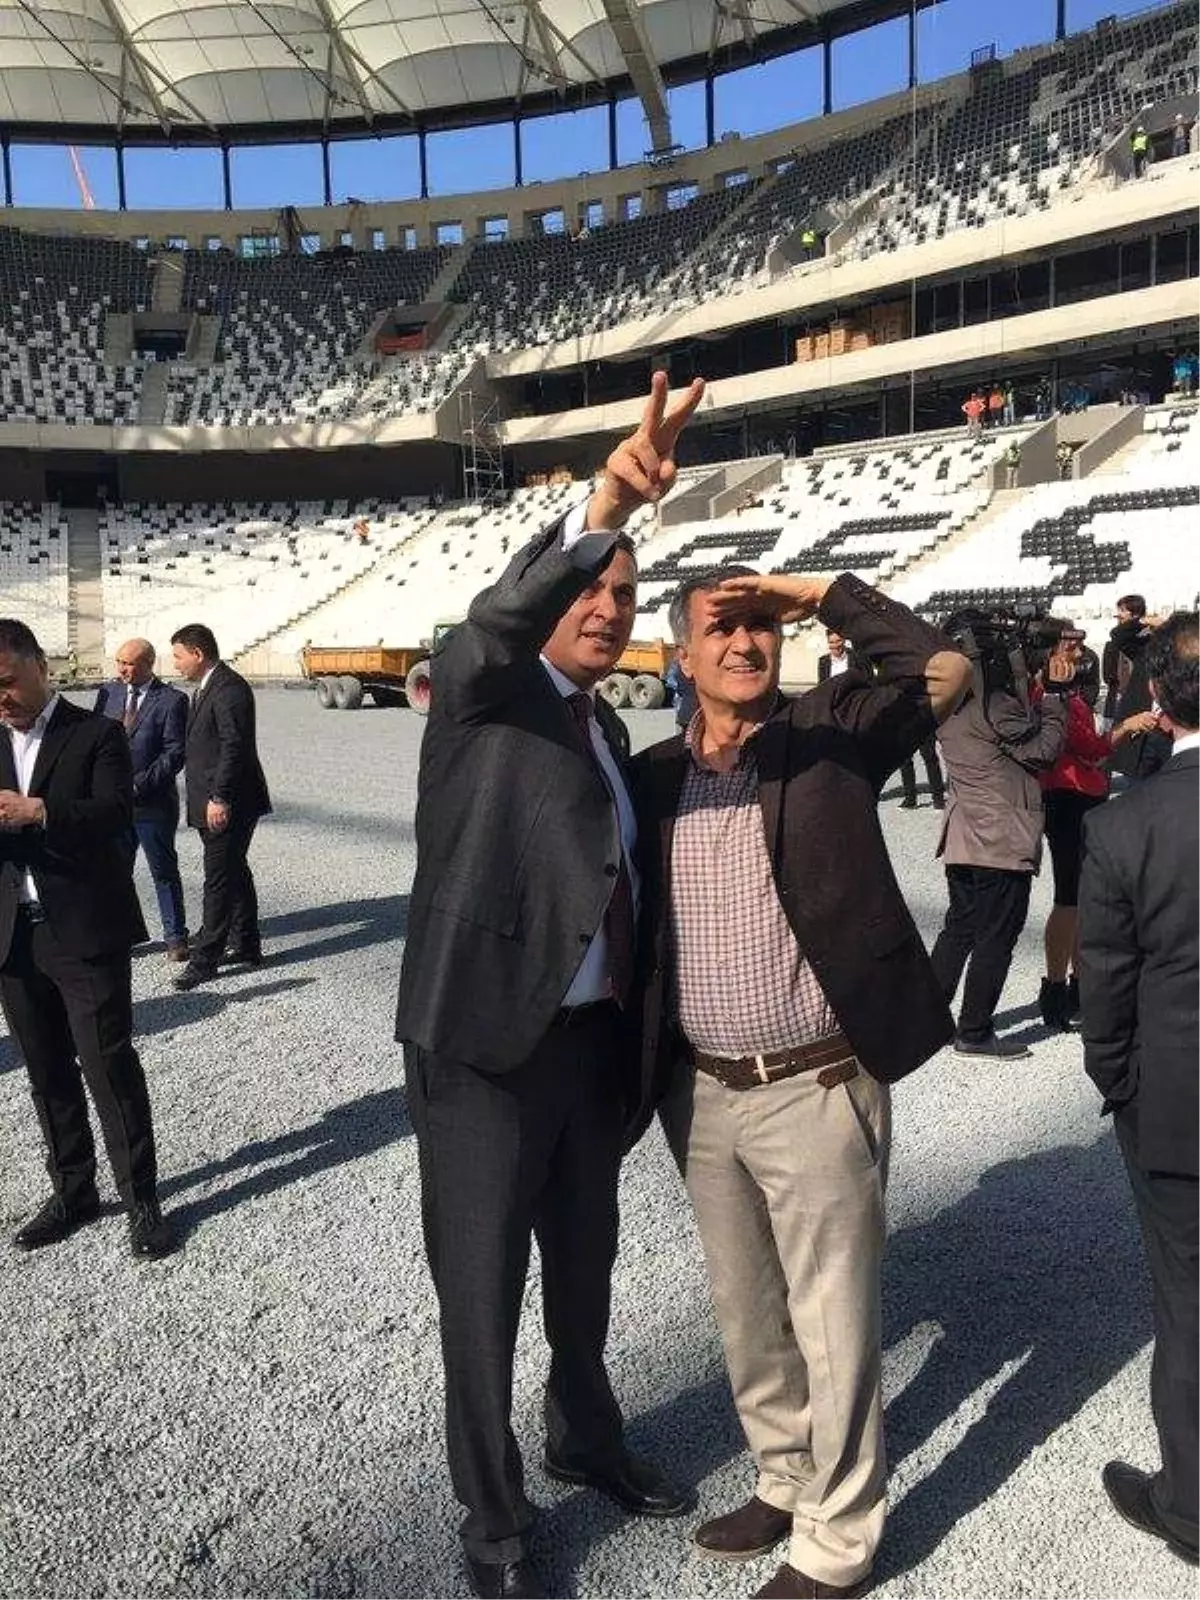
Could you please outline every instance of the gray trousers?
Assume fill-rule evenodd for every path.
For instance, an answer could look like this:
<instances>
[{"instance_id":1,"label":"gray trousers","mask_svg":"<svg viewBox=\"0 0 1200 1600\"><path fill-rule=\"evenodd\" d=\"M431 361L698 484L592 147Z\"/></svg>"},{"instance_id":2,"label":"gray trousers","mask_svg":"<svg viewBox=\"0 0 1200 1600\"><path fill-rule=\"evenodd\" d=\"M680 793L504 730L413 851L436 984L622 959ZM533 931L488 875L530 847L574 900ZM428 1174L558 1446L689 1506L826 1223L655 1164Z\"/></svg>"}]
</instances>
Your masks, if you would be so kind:
<instances>
[{"instance_id":1,"label":"gray trousers","mask_svg":"<svg viewBox=\"0 0 1200 1600\"><path fill-rule=\"evenodd\" d=\"M857 1583L870 1572L887 1513L880 1377L880 1269L885 1230L884 1195L890 1138L890 1091L860 1070L850 1081L822 1088L814 1071L742 1092L727 1089L688 1066L681 1069L662 1109L662 1121L695 1210L736 1405L758 1471L757 1496L794 1517L788 1562L812 1578L841 1587Z\"/></svg>"}]
</instances>

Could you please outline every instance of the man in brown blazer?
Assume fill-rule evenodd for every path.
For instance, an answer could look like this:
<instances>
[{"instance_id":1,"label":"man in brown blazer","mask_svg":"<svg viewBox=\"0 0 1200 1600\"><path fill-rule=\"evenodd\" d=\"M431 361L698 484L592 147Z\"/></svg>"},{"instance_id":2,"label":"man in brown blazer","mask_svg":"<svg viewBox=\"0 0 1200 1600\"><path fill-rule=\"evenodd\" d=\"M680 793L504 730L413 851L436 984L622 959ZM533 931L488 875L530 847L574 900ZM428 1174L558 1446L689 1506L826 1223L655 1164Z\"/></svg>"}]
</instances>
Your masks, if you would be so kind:
<instances>
[{"instance_id":1,"label":"man in brown blazer","mask_svg":"<svg viewBox=\"0 0 1200 1600\"><path fill-rule=\"evenodd\" d=\"M789 1537L788 1559L759 1595L837 1597L869 1575L886 1513L880 1386L880 1265L890 1126L888 1083L917 1068L952 1037L952 1020L892 871L878 818L877 798L886 780L952 710L969 682L969 664L934 629L856 578L763 576L737 568L726 582L701 576L684 583L670 610L682 668L695 682L700 709L685 734L650 749L634 763L647 926L644 996L643 1121L663 1085L663 1121L695 1208L738 1411L758 1470L754 1493L744 1505L695 1531L700 1552L725 1560L752 1559ZM796 700L778 691L782 624L815 615L874 662L874 676L852 668Z\"/></svg>"}]
</instances>

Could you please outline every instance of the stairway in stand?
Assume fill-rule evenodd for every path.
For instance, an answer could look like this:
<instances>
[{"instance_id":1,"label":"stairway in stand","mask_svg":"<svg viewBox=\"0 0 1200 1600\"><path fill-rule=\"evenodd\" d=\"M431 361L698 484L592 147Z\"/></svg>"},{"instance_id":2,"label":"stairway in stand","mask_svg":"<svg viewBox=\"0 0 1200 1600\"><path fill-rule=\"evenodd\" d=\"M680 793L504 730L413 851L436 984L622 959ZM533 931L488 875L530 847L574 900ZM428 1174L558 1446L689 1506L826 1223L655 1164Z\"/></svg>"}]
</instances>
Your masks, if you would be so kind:
<instances>
[{"instance_id":1,"label":"stairway in stand","mask_svg":"<svg viewBox=\"0 0 1200 1600\"><path fill-rule=\"evenodd\" d=\"M104 618L99 514L96 509L68 508L67 513L68 535L68 646L75 660L77 675L84 678L102 675L105 667Z\"/></svg>"}]
</instances>

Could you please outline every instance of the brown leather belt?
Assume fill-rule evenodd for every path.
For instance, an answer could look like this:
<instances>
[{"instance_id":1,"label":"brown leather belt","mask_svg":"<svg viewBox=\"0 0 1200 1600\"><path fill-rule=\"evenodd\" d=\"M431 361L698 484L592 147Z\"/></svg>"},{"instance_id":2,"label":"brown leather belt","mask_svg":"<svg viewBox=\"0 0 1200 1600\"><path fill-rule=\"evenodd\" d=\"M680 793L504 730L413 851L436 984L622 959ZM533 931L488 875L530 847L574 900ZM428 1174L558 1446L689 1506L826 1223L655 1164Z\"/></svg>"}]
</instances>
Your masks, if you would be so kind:
<instances>
[{"instance_id":1,"label":"brown leather belt","mask_svg":"<svg viewBox=\"0 0 1200 1600\"><path fill-rule=\"evenodd\" d=\"M728 1089L740 1091L756 1088L816 1069L818 1084L827 1089L856 1077L858 1069L856 1056L843 1033L839 1032L811 1044L735 1059L711 1056L699 1051L691 1052L695 1067Z\"/></svg>"}]
</instances>

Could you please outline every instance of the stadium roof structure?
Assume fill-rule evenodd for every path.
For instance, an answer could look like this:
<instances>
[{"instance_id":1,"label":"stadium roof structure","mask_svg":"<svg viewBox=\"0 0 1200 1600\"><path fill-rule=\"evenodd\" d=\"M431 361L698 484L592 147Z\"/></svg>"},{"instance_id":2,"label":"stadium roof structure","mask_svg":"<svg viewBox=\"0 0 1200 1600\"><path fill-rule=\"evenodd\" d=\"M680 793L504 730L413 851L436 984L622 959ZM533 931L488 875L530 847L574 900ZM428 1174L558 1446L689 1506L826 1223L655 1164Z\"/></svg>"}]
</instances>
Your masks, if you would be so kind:
<instances>
[{"instance_id":1,"label":"stadium roof structure","mask_svg":"<svg viewBox=\"0 0 1200 1600\"><path fill-rule=\"evenodd\" d=\"M655 149L670 144L665 89L860 30L936 0L52 0L0 0L0 127L8 139L118 143L250 143L435 129L571 109L637 94L646 112Z\"/></svg>"}]
</instances>

